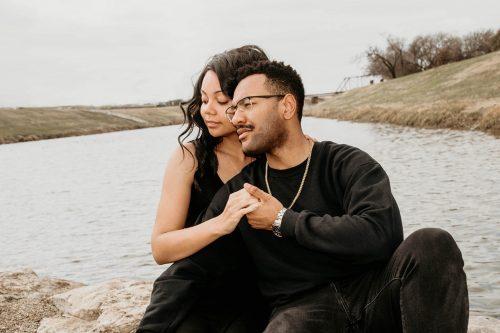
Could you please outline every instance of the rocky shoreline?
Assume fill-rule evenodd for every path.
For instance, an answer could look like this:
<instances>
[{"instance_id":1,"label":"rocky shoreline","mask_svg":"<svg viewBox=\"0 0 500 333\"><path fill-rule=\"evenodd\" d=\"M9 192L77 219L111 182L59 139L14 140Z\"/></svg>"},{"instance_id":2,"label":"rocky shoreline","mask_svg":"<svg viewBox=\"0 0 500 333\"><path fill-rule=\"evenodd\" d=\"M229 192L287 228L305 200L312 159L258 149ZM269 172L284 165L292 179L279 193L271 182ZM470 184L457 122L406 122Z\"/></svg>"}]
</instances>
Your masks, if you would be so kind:
<instances>
[{"instance_id":1,"label":"rocky shoreline","mask_svg":"<svg viewBox=\"0 0 500 333\"><path fill-rule=\"evenodd\" d=\"M56 278L40 277L32 270L27 268L19 271L0 272L0 333L9 332L66 333L94 332L107 333L129 333L135 331L149 302L153 281L121 279L114 279L93 285L85 285L81 283ZM488 317L471 315L469 322L469 333L491 333L500 332L500 320Z\"/></svg>"}]
</instances>

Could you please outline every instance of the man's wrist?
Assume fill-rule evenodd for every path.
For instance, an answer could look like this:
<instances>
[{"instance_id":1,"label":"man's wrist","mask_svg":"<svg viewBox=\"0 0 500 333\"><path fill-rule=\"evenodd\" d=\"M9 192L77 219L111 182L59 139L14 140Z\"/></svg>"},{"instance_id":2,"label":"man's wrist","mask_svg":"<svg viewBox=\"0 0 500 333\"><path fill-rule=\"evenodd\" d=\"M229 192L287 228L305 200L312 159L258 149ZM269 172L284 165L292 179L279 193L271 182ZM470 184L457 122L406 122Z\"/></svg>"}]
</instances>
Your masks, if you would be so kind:
<instances>
[{"instance_id":1,"label":"man's wrist","mask_svg":"<svg viewBox=\"0 0 500 333\"><path fill-rule=\"evenodd\" d=\"M282 237L281 229L281 225L283 216L287 209L283 207L277 214L277 216L272 225L272 229L271 229L274 235L278 237Z\"/></svg>"}]
</instances>

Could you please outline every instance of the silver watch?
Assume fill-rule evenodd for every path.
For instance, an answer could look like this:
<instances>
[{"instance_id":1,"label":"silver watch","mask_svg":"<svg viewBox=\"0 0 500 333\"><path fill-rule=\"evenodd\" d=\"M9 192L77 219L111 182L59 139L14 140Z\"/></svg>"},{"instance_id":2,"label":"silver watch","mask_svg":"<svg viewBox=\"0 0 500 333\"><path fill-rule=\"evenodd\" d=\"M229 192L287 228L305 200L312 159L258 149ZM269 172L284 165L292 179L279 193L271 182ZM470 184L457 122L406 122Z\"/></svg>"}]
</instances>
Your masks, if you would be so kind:
<instances>
[{"instance_id":1,"label":"silver watch","mask_svg":"<svg viewBox=\"0 0 500 333\"><path fill-rule=\"evenodd\" d=\"M278 213L276 218L272 225L272 231L274 235L278 237L282 237L281 230L281 225L282 219L286 210L286 208L282 208Z\"/></svg>"}]
</instances>

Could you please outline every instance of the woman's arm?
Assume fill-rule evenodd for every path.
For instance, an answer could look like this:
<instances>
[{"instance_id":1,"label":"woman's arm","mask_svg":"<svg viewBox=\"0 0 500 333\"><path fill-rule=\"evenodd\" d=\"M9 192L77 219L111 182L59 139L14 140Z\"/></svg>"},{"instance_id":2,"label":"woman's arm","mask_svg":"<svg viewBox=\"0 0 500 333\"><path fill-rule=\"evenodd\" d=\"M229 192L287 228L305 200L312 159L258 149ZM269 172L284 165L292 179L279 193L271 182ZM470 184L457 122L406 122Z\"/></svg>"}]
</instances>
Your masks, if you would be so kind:
<instances>
[{"instance_id":1,"label":"woman's arm","mask_svg":"<svg viewBox=\"0 0 500 333\"><path fill-rule=\"evenodd\" d=\"M213 222L202 224L189 228L184 228L191 196L191 188L197 166L196 160L189 152L183 151L181 147L178 147L169 160L165 169L161 194L157 210L156 218L151 238L151 247L153 256L156 262L160 265L178 260L188 256L194 253L219 237L217 229ZM194 144L188 143L186 146L194 156Z\"/></svg>"},{"instance_id":2,"label":"woman's arm","mask_svg":"<svg viewBox=\"0 0 500 333\"><path fill-rule=\"evenodd\" d=\"M243 215L257 208L258 200L250 196L245 192L231 194L223 213L204 222L184 229L191 195L191 188L197 164L195 159L187 152L183 155L180 146L170 158L165 171L161 196L158 206L156 219L151 238L151 248L154 259L160 265L173 262L190 256L222 236L232 232ZM186 144L187 148L194 154L194 148L193 144Z\"/></svg>"}]
</instances>

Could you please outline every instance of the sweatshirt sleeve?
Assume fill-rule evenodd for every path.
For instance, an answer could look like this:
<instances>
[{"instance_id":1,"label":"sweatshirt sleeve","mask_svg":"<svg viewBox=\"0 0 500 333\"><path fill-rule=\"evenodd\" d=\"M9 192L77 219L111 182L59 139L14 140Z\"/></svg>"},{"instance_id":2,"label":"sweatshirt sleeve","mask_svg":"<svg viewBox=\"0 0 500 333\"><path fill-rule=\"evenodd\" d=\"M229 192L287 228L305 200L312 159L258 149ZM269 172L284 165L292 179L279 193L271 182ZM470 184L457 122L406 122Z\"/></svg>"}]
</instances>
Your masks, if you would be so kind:
<instances>
[{"instance_id":1,"label":"sweatshirt sleeve","mask_svg":"<svg viewBox=\"0 0 500 333\"><path fill-rule=\"evenodd\" d=\"M342 202L344 214L340 216L318 215L308 210L296 211L289 209L285 212L282 221L282 232L285 237L292 237L301 245L310 249L330 254L336 257L340 260L354 264L364 264L389 259L392 254L403 238L401 216L396 202L391 192L389 178L379 163L372 159L370 161L354 166L343 167L342 177L333 175L333 183L341 184L344 188Z\"/></svg>"}]
</instances>

